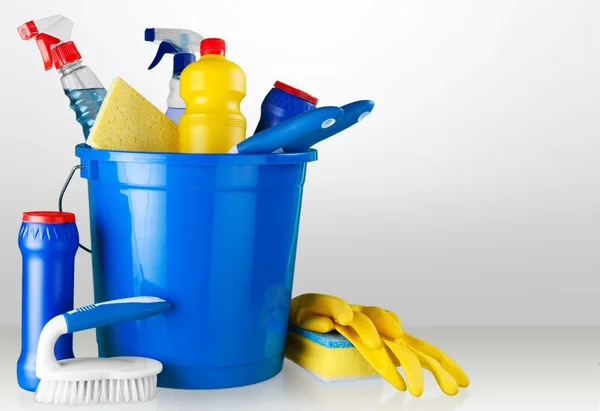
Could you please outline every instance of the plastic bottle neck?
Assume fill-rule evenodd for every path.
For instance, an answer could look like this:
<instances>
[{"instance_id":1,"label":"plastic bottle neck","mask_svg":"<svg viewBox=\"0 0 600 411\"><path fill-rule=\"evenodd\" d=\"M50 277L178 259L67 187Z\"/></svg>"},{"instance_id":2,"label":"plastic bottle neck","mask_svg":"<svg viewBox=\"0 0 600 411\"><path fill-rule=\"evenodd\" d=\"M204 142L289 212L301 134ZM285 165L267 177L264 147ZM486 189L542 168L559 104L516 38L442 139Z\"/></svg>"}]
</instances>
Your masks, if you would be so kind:
<instances>
[{"instance_id":1,"label":"plastic bottle neck","mask_svg":"<svg viewBox=\"0 0 600 411\"><path fill-rule=\"evenodd\" d=\"M82 61L83 60L77 60L66 64L59 69L59 72L64 76L69 74L83 67L84 67Z\"/></svg>"}]
</instances>

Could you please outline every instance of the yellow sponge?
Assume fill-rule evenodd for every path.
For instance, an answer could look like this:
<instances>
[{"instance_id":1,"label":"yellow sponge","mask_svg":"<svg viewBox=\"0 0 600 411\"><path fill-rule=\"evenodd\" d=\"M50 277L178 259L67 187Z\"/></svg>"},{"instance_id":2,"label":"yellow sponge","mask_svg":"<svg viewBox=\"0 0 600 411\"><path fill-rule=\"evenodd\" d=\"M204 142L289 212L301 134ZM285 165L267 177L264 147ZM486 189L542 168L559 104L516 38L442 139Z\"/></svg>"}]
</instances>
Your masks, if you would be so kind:
<instances>
[{"instance_id":1,"label":"yellow sponge","mask_svg":"<svg viewBox=\"0 0 600 411\"><path fill-rule=\"evenodd\" d=\"M86 143L93 148L111 150L151 152L178 152L179 142L177 125L157 108L121 78L117 77L113 81L103 102Z\"/></svg>"},{"instance_id":2,"label":"yellow sponge","mask_svg":"<svg viewBox=\"0 0 600 411\"><path fill-rule=\"evenodd\" d=\"M376 370L367 362L347 339L335 332L323 334L302 329L293 325L288 328L285 351L285 357L305 369L319 379L326 382L330 382L376 378L381 378Z\"/></svg>"}]
</instances>

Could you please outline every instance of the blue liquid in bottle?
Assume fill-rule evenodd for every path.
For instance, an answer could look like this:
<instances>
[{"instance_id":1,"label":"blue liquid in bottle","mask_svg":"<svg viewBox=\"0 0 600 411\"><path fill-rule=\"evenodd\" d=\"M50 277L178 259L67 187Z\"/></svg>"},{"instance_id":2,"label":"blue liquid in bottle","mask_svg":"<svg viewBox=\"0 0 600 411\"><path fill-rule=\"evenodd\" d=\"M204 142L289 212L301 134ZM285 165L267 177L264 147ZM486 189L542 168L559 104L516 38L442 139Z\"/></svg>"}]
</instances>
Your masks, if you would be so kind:
<instances>
[{"instance_id":1,"label":"blue liquid in bottle","mask_svg":"<svg viewBox=\"0 0 600 411\"><path fill-rule=\"evenodd\" d=\"M62 88L69 99L71 109L76 113L76 120L82 127L85 140L86 142L98 114L103 101L107 94L106 90L91 69L83 64L81 59L67 63L60 68Z\"/></svg>"},{"instance_id":2,"label":"blue liquid in bottle","mask_svg":"<svg viewBox=\"0 0 600 411\"><path fill-rule=\"evenodd\" d=\"M76 121L82 126L85 139L86 141L97 116L103 101L106 96L107 92L104 88L90 88L88 89L65 89L64 91L70 101L70 107L76 114Z\"/></svg>"},{"instance_id":3,"label":"blue liquid in bottle","mask_svg":"<svg viewBox=\"0 0 600 411\"><path fill-rule=\"evenodd\" d=\"M177 108L169 107L166 112L166 116L172 120L175 124L179 124L179 121L185 110L184 108Z\"/></svg>"}]
</instances>

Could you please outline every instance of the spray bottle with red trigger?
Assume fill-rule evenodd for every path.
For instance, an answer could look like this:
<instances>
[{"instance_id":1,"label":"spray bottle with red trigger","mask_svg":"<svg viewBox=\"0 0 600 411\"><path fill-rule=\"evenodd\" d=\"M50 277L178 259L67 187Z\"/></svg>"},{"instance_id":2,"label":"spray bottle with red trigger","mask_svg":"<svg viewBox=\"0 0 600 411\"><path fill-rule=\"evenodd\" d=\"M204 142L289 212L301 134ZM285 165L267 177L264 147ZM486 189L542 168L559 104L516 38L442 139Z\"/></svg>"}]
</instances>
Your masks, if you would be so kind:
<instances>
[{"instance_id":1,"label":"spray bottle with red trigger","mask_svg":"<svg viewBox=\"0 0 600 411\"><path fill-rule=\"evenodd\" d=\"M82 127L85 140L86 140L93 125L102 103L107 93L106 90L91 69L83 64L80 54L70 37L73 24L71 20L61 15L56 15L41 19L29 21L18 27L18 31L22 39L27 40L34 38L41 53L46 71L51 69L53 65L61 73L61 82L64 92L70 100L70 107L75 112L77 121Z\"/></svg>"}]
</instances>

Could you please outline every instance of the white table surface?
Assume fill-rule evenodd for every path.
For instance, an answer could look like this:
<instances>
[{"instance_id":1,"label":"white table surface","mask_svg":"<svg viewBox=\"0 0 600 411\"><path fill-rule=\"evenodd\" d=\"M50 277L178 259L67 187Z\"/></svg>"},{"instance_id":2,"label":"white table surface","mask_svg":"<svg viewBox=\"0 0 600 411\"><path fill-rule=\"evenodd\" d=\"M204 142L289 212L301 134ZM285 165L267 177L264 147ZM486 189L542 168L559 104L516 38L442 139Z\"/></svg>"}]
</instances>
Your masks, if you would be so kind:
<instances>
[{"instance_id":1,"label":"white table surface","mask_svg":"<svg viewBox=\"0 0 600 411\"><path fill-rule=\"evenodd\" d=\"M598 329L484 329L480 328L456 329L406 328L413 334L441 348L461 364L471 378L471 386L453 397L446 396L440 391L431 375L426 371L425 392L421 398L413 398L408 393L396 391L383 380L370 380L327 384L319 381L298 366L286 360L284 370L276 377L263 383L232 389L197 391L176 390L159 388L157 396L153 401L139 404L99 405L84 408L98 410L166 410L170 411L201 410L287 410L291 411L344 410L466 411L509 410L558 410L565 411L598 410L600 342ZM34 403L32 393L20 389L16 381L15 366L20 350L20 334L18 328L0 328L0 411L36 410L65 410L73 407L48 406ZM96 351L93 331L75 334L75 354L82 356L94 355Z\"/></svg>"}]
</instances>

